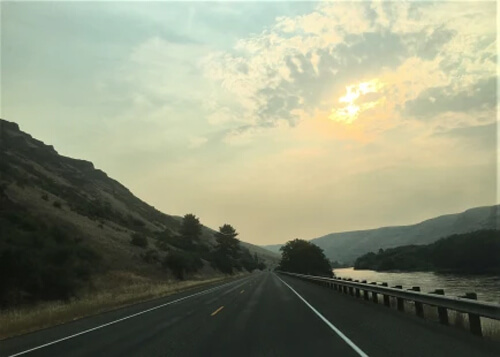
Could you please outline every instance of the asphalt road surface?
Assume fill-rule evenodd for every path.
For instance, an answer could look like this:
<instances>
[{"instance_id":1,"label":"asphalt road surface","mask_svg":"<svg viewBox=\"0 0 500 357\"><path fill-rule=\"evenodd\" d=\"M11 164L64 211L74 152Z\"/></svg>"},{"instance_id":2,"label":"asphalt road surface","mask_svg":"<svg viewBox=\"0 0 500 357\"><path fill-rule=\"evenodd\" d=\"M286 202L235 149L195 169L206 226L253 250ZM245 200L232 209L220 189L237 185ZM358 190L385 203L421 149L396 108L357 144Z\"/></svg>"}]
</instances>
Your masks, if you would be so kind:
<instances>
[{"instance_id":1,"label":"asphalt road surface","mask_svg":"<svg viewBox=\"0 0 500 357\"><path fill-rule=\"evenodd\" d=\"M228 283L197 289L80 320L0 342L0 356L234 356L378 356L382 357L397 356L418 357L427 356L475 356L500 356L500 344L478 338L467 332L420 319L382 306L341 294L335 291L290 277L267 272L253 274L247 277Z\"/></svg>"}]
</instances>

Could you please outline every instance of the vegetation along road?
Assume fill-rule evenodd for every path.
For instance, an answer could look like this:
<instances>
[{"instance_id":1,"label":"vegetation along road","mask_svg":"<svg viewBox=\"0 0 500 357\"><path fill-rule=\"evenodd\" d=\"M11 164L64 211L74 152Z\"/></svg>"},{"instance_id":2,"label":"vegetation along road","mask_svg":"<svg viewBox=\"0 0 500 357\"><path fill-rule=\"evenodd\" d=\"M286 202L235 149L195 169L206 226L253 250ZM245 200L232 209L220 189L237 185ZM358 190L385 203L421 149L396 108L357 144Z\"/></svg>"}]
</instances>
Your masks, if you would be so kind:
<instances>
[{"instance_id":1,"label":"vegetation along road","mask_svg":"<svg viewBox=\"0 0 500 357\"><path fill-rule=\"evenodd\" d=\"M341 294L336 294L331 290L286 276L264 271L232 282L199 289L136 305L0 342L0 356L122 356L126 355L145 356L374 356L499 356L500 352L499 344L483 340L468 333L419 319Z\"/></svg>"}]
</instances>

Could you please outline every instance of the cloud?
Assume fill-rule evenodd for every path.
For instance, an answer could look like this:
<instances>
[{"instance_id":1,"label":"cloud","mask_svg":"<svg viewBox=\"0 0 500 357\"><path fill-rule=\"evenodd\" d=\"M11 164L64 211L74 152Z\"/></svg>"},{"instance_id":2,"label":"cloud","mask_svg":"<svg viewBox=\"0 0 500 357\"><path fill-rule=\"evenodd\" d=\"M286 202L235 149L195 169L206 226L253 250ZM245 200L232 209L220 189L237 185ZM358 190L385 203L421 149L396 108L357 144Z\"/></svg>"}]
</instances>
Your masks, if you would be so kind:
<instances>
[{"instance_id":1,"label":"cloud","mask_svg":"<svg viewBox=\"0 0 500 357\"><path fill-rule=\"evenodd\" d=\"M239 40L231 50L215 52L204 58L202 65L205 77L232 95L217 102L214 114L224 108L223 123L227 124L238 119L252 126L271 127L278 121L285 120L293 127L301 120L312 118L317 110L328 112L335 108L346 87L378 78L385 85L380 96L386 115L400 118L405 113L440 114L440 108L456 106L457 111L467 106L492 105L490 80L495 74L495 45L494 6L468 3L436 3L358 2L353 3L321 3L310 13L298 16L282 16L277 18L274 24L263 31ZM469 95L471 88L484 87L484 91ZM447 88L449 99L434 88ZM424 100L429 92L436 94ZM406 107L411 108L408 113L401 110ZM232 107L232 116L226 111ZM360 115L360 120L368 117Z\"/></svg>"},{"instance_id":2,"label":"cloud","mask_svg":"<svg viewBox=\"0 0 500 357\"><path fill-rule=\"evenodd\" d=\"M465 146L469 149L479 149L490 153L496 155L497 145L498 141L497 137L498 123L494 122L488 124L454 128L437 134L436 135L450 138L460 143L460 145Z\"/></svg>"},{"instance_id":3,"label":"cloud","mask_svg":"<svg viewBox=\"0 0 500 357\"><path fill-rule=\"evenodd\" d=\"M452 85L429 88L422 92L416 99L406 102L405 107L405 111L409 114L421 118L427 119L431 118L437 114L445 112L469 112L478 110L495 108L497 104L497 77L491 77L480 80L472 86L464 90L458 92L454 91Z\"/></svg>"},{"instance_id":4,"label":"cloud","mask_svg":"<svg viewBox=\"0 0 500 357\"><path fill-rule=\"evenodd\" d=\"M422 58L428 60L432 60L442 51L442 47L452 39L455 35L456 31L447 29L443 27L431 30L427 33L423 31L418 35L412 37L415 41L416 51L417 55Z\"/></svg>"},{"instance_id":5,"label":"cloud","mask_svg":"<svg viewBox=\"0 0 500 357\"><path fill-rule=\"evenodd\" d=\"M191 137L189 140L189 147L194 149L202 146L206 143L208 142L208 138L202 137Z\"/></svg>"}]
</instances>

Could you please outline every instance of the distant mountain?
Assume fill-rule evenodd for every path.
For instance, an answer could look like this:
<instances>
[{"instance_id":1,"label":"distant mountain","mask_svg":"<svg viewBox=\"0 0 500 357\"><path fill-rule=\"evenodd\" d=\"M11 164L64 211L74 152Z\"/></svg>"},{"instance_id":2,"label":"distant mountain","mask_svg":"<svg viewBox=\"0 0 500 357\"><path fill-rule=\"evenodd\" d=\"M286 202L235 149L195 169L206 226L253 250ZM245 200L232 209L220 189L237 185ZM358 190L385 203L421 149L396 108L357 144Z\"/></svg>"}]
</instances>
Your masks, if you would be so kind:
<instances>
[{"instance_id":1,"label":"distant mountain","mask_svg":"<svg viewBox=\"0 0 500 357\"><path fill-rule=\"evenodd\" d=\"M369 252L375 252L381 249L391 248L411 244L420 245L432 243L442 238L456 234L460 234L485 229L500 229L500 205L473 208L461 213L445 215L430 219L417 224L402 226L384 227L382 228L334 233L310 240L325 250L326 256L331 260L352 264L358 257ZM263 247L273 252L279 252L280 245L271 245Z\"/></svg>"},{"instance_id":2,"label":"distant mountain","mask_svg":"<svg viewBox=\"0 0 500 357\"><path fill-rule=\"evenodd\" d=\"M59 155L55 149L21 131L16 123L0 119L0 271L19 265L19 270L33 268L33 275L47 265L53 263L60 267L59 274L73 271L76 277L68 278L69 282L84 280L97 264L98 259L103 270L128 272L150 277L163 277L167 271L161 264L166 251L183 249L173 246L158 250L157 239L159 233L176 236L183 218L163 213L133 195L127 188L98 169L90 162ZM252 256L257 255L259 260L272 266L278 261L278 256L252 244L242 243L250 252ZM208 247L215 245L212 229L203 226L201 241ZM131 237L139 233L148 245L147 249L131 244ZM215 273L208 262L204 260L203 267L197 274L206 276ZM0 280L13 279L7 275L0 274ZM24 260L33 258L36 254L40 255L28 264ZM34 269L34 263L41 269ZM58 282L54 281L55 290ZM47 272L43 278L51 274Z\"/></svg>"}]
</instances>

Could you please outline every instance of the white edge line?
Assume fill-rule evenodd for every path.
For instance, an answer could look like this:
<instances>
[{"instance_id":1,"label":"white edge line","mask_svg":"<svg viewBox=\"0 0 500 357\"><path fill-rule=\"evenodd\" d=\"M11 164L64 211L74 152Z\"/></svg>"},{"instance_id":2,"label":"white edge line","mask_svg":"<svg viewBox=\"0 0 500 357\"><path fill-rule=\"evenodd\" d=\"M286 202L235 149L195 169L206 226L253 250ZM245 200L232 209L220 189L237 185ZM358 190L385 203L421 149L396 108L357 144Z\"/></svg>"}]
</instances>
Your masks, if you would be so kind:
<instances>
[{"instance_id":1,"label":"white edge line","mask_svg":"<svg viewBox=\"0 0 500 357\"><path fill-rule=\"evenodd\" d=\"M329 321L318 311L307 301L299 294L288 284L280 278L280 277L273 273L280 281L284 284L304 302L315 314L319 317L341 338L355 351L357 352L359 356L366 357L370 357L363 351L346 336L336 327Z\"/></svg>"},{"instance_id":2,"label":"white edge line","mask_svg":"<svg viewBox=\"0 0 500 357\"><path fill-rule=\"evenodd\" d=\"M35 347L30 349L26 350L7 356L8 357L14 357L26 354L36 350L41 349L48 346L53 345L66 340L100 329L137 316L144 314L148 312L156 310L164 307L187 299L193 297L206 294L212 291L216 290L233 283L237 282L237 280L212 288L187 296L178 299L144 310L104 324L82 331L78 333L55 340Z\"/></svg>"}]
</instances>

